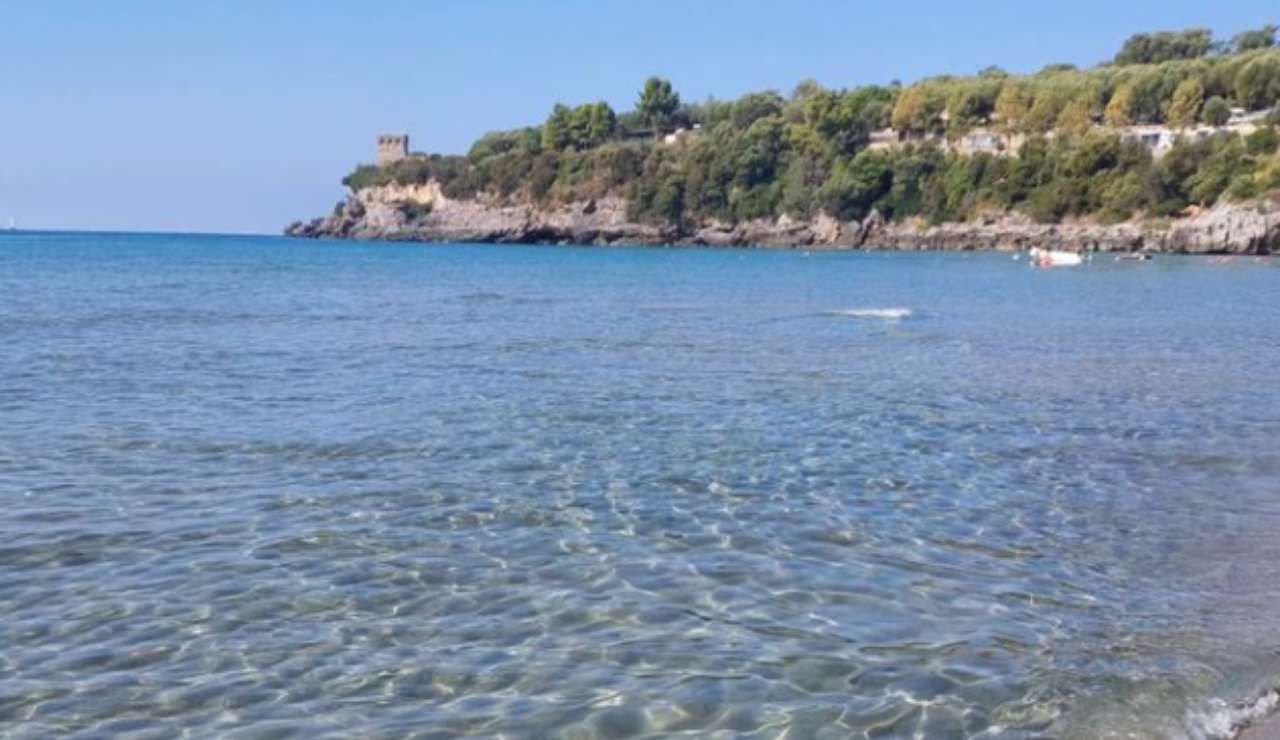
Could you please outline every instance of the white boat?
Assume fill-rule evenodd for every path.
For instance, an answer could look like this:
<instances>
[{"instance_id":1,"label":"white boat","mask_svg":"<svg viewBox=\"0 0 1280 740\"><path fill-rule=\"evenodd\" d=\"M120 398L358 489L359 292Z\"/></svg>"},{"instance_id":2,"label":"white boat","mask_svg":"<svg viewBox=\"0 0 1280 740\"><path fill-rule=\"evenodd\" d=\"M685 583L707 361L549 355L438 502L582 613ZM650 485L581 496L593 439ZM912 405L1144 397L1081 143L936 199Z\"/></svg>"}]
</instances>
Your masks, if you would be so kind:
<instances>
[{"instance_id":1,"label":"white boat","mask_svg":"<svg viewBox=\"0 0 1280 740\"><path fill-rule=\"evenodd\" d=\"M1036 247L1029 250L1030 265L1037 267L1051 267L1080 266L1084 261L1083 256L1078 253L1059 250L1047 250Z\"/></svg>"}]
</instances>

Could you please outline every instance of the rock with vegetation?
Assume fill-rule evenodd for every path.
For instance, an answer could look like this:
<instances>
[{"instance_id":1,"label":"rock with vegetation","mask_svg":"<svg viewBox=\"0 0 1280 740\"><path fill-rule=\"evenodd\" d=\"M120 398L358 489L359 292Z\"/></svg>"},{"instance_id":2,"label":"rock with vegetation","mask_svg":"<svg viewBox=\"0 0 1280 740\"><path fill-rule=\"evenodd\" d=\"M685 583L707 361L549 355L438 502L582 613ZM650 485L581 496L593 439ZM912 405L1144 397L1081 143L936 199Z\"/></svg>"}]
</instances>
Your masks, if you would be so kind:
<instances>
[{"instance_id":1,"label":"rock with vegetation","mask_svg":"<svg viewBox=\"0 0 1280 740\"><path fill-rule=\"evenodd\" d=\"M1273 193L1280 191L1280 114L1254 113L1247 128L1227 126L1236 108L1261 113L1280 105L1280 51L1270 26L1218 43L1203 29L1135 35L1111 62L1088 70L1054 64L1033 75L1014 76L992 66L971 77L936 77L915 83L833 90L805 81L786 97L770 90L729 101L683 102L668 80L645 81L633 111L617 113L605 102L555 106L542 125L484 134L464 156L414 156L383 167L361 165L344 180L351 194L330 217L289 227L293 235L428 240L924 248L1004 248L1037 244L1070 248L1267 252L1276 249ZM1126 128L1145 125L1182 133L1171 147L1157 151ZM1012 143L1006 151L971 151L955 145L976 130Z\"/></svg>"}]
</instances>

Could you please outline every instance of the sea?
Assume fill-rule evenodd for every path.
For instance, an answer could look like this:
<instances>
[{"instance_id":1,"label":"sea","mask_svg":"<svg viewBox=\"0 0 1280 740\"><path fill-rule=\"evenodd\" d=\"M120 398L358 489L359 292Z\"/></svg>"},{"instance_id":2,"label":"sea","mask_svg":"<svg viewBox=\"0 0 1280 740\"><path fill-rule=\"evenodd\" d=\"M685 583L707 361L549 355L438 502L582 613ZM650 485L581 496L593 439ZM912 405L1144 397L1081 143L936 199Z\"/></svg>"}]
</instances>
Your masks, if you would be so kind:
<instances>
[{"instance_id":1,"label":"sea","mask_svg":"<svg viewBox=\"0 0 1280 740\"><path fill-rule=\"evenodd\" d=\"M16 232L0 235L0 738L632 738L1222 738L1271 709L1280 680L1280 259L1163 256L1130 264L1101 256L1081 268L1040 270L1009 254L429 245L289 240L271 237Z\"/></svg>"}]
</instances>

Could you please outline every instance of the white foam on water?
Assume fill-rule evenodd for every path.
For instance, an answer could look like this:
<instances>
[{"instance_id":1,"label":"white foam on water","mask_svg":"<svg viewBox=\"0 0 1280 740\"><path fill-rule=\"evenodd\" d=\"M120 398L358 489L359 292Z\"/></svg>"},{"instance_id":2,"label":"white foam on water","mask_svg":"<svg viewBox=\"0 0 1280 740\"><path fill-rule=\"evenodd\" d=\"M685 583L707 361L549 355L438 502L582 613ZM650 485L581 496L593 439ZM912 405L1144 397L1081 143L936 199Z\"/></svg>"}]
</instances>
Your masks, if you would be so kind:
<instances>
[{"instance_id":1,"label":"white foam on water","mask_svg":"<svg viewBox=\"0 0 1280 740\"><path fill-rule=\"evenodd\" d=\"M1220 701L1207 711L1192 712L1188 719L1192 730L1198 733L1196 737L1217 740L1227 740L1238 737L1243 731L1280 711L1280 690L1270 690L1252 702L1236 704L1230 704Z\"/></svg>"},{"instance_id":2,"label":"white foam on water","mask_svg":"<svg viewBox=\"0 0 1280 740\"><path fill-rule=\"evenodd\" d=\"M888 320L899 320L913 316L913 310L906 308L895 307L891 308L879 308L849 309L830 311L827 315L855 318L864 318Z\"/></svg>"}]
</instances>

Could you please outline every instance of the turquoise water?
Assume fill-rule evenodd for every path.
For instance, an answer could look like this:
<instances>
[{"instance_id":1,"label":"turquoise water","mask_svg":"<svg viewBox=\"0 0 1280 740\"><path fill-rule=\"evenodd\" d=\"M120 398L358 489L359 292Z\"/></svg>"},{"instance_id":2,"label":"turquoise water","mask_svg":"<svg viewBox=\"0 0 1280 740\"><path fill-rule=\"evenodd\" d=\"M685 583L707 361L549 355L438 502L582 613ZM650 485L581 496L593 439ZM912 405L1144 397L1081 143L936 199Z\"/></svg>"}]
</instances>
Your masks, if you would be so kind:
<instances>
[{"instance_id":1,"label":"turquoise water","mask_svg":"<svg viewBox=\"0 0 1280 740\"><path fill-rule=\"evenodd\" d=\"M1215 265L1194 257L1040 272L1000 254L853 254L350 244L220 236L0 235L0 736L245 736L768 737L1207 737L1229 729L1234 705L1280 683L1280 273L1276 262Z\"/></svg>"}]
</instances>

